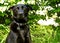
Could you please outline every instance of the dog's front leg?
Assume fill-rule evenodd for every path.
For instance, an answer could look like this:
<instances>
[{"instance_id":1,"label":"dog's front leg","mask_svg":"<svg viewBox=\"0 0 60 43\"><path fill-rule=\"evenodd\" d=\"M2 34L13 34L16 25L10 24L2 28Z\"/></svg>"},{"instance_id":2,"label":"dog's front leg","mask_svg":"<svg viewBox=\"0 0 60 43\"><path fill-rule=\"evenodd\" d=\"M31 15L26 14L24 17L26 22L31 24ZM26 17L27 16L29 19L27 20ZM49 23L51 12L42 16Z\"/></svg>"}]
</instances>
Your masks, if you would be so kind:
<instances>
[{"instance_id":1,"label":"dog's front leg","mask_svg":"<svg viewBox=\"0 0 60 43\"><path fill-rule=\"evenodd\" d=\"M31 43L31 39L30 32L28 31L25 38L25 43Z\"/></svg>"}]
</instances>

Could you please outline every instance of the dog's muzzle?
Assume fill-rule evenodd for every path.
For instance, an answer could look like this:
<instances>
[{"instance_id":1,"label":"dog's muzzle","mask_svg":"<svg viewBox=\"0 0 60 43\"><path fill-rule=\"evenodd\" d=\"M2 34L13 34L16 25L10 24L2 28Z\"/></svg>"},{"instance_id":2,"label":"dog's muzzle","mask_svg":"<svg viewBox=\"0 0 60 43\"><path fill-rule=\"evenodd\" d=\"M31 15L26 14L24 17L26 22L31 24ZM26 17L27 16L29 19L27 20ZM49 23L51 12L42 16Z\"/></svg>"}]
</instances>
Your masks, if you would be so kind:
<instances>
[{"instance_id":1,"label":"dog's muzzle","mask_svg":"<svg viewBox=\"0 0 60 43\"><path fill-rule=\"evenodd\" d=\"M21 19L25 17L24 14L18 14L17 17L19 19Z\"/></svg>"}]
</instances>

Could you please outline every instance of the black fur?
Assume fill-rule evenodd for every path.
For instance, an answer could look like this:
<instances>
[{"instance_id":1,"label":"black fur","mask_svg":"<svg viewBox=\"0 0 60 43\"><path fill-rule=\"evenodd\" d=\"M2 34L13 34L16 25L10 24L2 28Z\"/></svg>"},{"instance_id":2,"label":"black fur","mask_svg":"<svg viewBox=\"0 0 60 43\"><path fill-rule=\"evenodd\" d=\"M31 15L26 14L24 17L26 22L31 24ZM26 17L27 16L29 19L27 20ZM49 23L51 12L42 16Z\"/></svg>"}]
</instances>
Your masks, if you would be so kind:
<instances>
[{"instance_id":1,"label":"black fur","mask_svg":"<svg viewBox=\"0 0 60 43\"><path fill-rule=\"evenodd\" d=\"M30 31L29 26L27 23L28 22L28 18L27 18L29 10L32 10L31 6L22 4L18 4L18 5L13 6L9 8L10 11L10 8L13 12L13 21L10 26L10 32L7 37L6 42L7 43L31 43Z\"/></svg>"}]
</instances>

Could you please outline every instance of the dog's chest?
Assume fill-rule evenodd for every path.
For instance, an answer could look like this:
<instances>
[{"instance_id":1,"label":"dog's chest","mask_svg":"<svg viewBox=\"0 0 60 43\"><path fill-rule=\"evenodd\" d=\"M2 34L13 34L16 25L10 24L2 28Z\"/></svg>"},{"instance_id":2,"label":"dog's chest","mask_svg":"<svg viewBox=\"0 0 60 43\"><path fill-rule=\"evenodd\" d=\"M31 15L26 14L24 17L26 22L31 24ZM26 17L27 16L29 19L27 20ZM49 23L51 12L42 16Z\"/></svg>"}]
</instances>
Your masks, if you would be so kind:
<instances>
[{"instance_id":1,"label":"dog's chest","mask_svg":"<svg viewBox=\"0 0 60 43\"><path fill-rule=\"evenodd\" d=\"M24 30L28 27L26 25L20 24L17 26L17 30Z\"/></svg>"},{"instance_id":2,"label":"dog's chest","mask_svg":"<svg viewBox=\"0 0 60 43\"><path fill-rule=\"evenodd\" d=\"M19 30L25 30L27 27L28 26L27 23L18 23L15 21L14 20L14 24L16 24L16 29Z\"/></svg>"}]
</instances>

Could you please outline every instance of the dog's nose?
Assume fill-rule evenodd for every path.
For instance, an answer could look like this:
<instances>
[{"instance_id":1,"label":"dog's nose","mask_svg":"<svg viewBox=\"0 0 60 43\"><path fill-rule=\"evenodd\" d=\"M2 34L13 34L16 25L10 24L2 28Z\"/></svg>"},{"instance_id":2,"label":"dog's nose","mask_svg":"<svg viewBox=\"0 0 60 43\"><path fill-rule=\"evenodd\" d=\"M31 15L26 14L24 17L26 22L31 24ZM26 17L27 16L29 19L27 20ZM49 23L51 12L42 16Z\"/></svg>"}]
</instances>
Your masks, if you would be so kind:
<instances>
[{"instance_id":1,"label":"dog's nose","mask_svg":"<svg viewBox=\"0 0 60 43\"><path fill-rule=\"evenodd\" d=\"M24 13L23 12L19 12L20 15Z\"/></svg>"},{"instance_id":2,"label":"dog's nose","mask_svg":"<svg viewBox=\"0 0 60 43\"><path fill-rule=\"evenodd\" d=\"M23 10L19 10L18 13L19 14L23 14Z\"/></svg>"}]
</instances>

